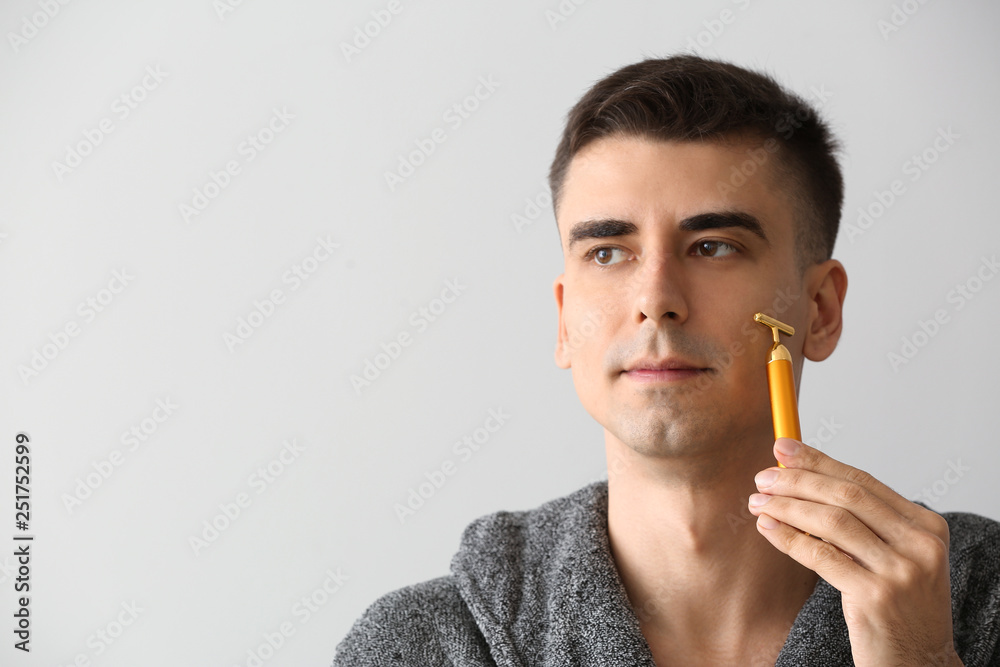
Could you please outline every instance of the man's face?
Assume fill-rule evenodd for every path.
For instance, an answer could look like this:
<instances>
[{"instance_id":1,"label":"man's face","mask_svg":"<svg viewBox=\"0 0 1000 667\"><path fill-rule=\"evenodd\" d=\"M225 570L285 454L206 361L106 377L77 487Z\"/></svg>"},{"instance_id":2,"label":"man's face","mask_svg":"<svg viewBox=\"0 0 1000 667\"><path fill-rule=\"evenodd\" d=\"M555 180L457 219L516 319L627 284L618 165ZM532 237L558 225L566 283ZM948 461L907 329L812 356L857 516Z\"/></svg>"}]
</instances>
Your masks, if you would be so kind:
<instances>
[{"instance_id":1,"label":"man's face","mask_svg":"<svg viewBox=\"0 0 1000 667\"><path fill-rule=\"evenodd\" d=\"M810 300L795 269L793 205L774 175L776 153L751 170L748 149L760 148L761 142L720 143L666 142L634 137L606 137L589 144L572 159L565 181L557 220L565 259L565 272L553 284L559 312L559 338L555 355L558 366L572 369L574 383L585 408L611 435L638 452L656 456L716 452L773 439L765 365L772 340L769 330L751 319L759 310L797 328L795 337L782 336L800 374L804 333ZM638 368L667 360L695 370L642 373Z\"/></svg>"}]
</instances>

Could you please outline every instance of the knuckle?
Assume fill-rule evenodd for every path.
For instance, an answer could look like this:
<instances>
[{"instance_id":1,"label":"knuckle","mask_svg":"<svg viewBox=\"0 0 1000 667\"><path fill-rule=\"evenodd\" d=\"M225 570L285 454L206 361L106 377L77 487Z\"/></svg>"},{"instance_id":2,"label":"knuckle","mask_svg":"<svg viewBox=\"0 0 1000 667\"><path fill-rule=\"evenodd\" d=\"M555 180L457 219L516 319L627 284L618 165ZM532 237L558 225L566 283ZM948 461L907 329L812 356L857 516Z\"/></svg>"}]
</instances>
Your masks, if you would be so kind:
<instances>
[{"instance_id":1,"label":"knuckle","mask_svg":"<svg viewBox=\"0 0 1000 667\"><path fill-rule=\"evenodd\" d=\"M853 517L848 511L843 508L837 507L833 507L824 512L822 519L822 525L824 529L828 530L832 533L838 532L846 528Z\"/></svg>"},{"instance_id":2,"label":"knuckle","mask_svg":"<svg viewBox=\"0 0 1000 667\"><path fill-rule=\"evenodd\" d=\"M819 566L839 561L842 557L840 551L828 542L821 540L813 540L807 538L810 544L805 546L807 556Z\"/></svg>"},{"instance_id":3,"label":"knuckle","mask_svg":"<svg viewBox=\"0 0 1000 667\"><path fill-rule=\"evenodd\" d=\"M862 486L858 484L849 482L845 484L839 484L835 491L835 498L837 502L850 505L858 505L865 499L868 494L867 490Z\"/></svg>"},{"instance_id":4,"label":"knuckle","mask_svg":"<svg viewBox=\"0 0 1000 667\"><path fill-rule=\"evenodd\" d=\"M869 598L874 605L881 607L887 606L892 603L895 597L895 593L893 588L889 583L884 580L877 580L869 584L867 589Z\"/></svg>"},{"instance_id":5,"label":"knuckle","mask_svg":"<svg viewBox=\"0 0 1000 667\"><path fill-rule=\"evenodd\" d=\"M877 535L884 541L888 543L897 543L903 541L909 533L912 527L905 517L900 521L893 521L877 532Z\"/></svg>"},{"instance_id":6,"label":"knuckle","mask_svg":"<svg viewBox=\"0 0 1000 667\"><path fill-rule=\"evenodd\" d=\"M868 544L865 548L865 553L861 556L863 561L867 563L876 563L882 560L882 553L876 544Z\"/></svg>"},{"instance_id":7,"label":"knuckle","mask_svg":"<svg viewBox=\"0 0 1000 667\"><path fill-rule=\"evenodd\" d=\"M816 465L824 458L829 458L819 450L804 443L797 454L800 460L806 463L807 467L811 467Z\"/></svg>"},{"instance_id":8,"label":"knuckle","mask_svg":"<svg viewBox=\"0 0 1000 667\"><path fill-rule=\"evenodd\" d=\"M846 472L845 479L849 482L863 487L870 484L874 481L874 477L868 473L860 469L852 468Z\"/></svg>"},{"instance_id":9,"label":"knuckle","mask_svg":"<svg viewBox=\"0 0 1000 667\"><path fill-rule=\"evenodd\" d=\"M781 550L788 554L799 551L801 547L800 548L799 536L795 530L789 531L780 538L781 546Z\"/></svg>"},{"instance_id":10,"label":"knuckle","mask_svg":"<svg viewBox=\"0 0 1000 667\"><path fill-rule=\"evenodd\" d=\"M909 589L922 583L925 578L922 568L912 561L904 560L897 565L895 576L897 582L905 589Z\"/></svg>"},{"instance_id":11,"label":"knuckle","mask_svg":"<svg viewBox=\"0 0 1000 667\"><path fill-rule=\"evenodd\" d=\"M926 520L928 526L928 530L940 539L945 545L949 544L950 536L950 528L947 521L942 515L935 512L930 512Z\"/></svg>"},{"instance_id":12,"label":"knuckle","mask_svg":"<svg viewBox=\"0 0 1000 667\"><path fill-rule=\"evenodd\" d=\"M946 542L942 540L936 535L929 533L925 533L922 539L918 541L918 547L921 554L925 554L929 563L936 564L945 563L949 561L949 548Z\"/></svg>"},{"instance_id":13,"label":"knuckle","mask_svg":"<svg viewBox=\"0 0 1000 667\"><path fill-rule=\"evenodd\" d=\"M780 483L782 488L789 491L795 490L801 486L801 474L797 469L789 468L780 471L777 483Z\"/></svg>"}]
</instances>

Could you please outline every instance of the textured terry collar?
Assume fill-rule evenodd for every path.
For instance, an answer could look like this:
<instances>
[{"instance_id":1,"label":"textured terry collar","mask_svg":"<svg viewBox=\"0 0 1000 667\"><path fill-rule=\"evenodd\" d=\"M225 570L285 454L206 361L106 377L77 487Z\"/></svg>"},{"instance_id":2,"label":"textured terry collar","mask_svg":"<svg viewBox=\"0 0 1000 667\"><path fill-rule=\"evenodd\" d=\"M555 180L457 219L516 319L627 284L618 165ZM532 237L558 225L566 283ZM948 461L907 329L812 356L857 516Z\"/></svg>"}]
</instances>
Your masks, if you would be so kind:
<instances>
[{"instance_id":1,"label":"textured terry collar","mask_svg":"<svg viewBox=\"0 0 1000 667\"><path fill-rule=\"evenodd\" d=\"M459 549L450 564L461 594L483 634L499 667L524 667L542 662L549 666L656 667L620 578L610 549L607 528L608 496L607 480L599 481L528 511L500 511L475 519L463 532ZM821 578L795 620L775 667L853 664L838 591Z\"/></svg>"}]
</instances>

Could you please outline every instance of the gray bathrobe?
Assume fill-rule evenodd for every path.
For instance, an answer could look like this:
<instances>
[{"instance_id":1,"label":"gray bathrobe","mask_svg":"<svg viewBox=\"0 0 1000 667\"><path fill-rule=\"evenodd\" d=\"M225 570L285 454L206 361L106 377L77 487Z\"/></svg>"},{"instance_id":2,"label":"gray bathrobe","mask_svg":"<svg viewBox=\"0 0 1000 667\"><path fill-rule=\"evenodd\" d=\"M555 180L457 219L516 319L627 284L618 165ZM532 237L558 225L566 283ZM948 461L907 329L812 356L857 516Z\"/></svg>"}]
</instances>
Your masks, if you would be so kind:
<instances>
[{"instance_id":1,"label":"gray bathrobe","mask_svg":"<svg viewBox=\"0 0 1000 667\"><path fill-rule=\"evenodd\" d=\"M463 532L460 547L451 562L451 574L398 589L380 597L367 608L337 648L332 667L403 666L505 667L550 666L654 667L652 656L621 582L610 551L607 530L607 483L605 479L527 511L502 511L476 518ZM950 528L952 595L955 644L966 667L1000 667L1000 522L973 513L944 513ZM839 592L821 577L795 620L775 667L797 667L854 665Z\"/></svg>"}]
</instances>

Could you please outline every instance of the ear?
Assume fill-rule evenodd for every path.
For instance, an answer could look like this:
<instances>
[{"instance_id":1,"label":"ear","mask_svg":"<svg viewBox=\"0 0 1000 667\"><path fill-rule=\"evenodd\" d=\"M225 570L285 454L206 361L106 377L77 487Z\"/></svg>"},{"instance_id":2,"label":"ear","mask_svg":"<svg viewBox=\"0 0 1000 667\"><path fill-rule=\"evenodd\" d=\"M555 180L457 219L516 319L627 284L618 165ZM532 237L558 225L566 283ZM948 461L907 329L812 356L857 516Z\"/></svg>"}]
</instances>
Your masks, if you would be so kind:
<instances>
[{"instance_id":1,"label":"ear","mask_svg":"<svg viewBox=\"0 0 1000 667\"><path fill-rule=\"evenodd\" d=\"M842 319L843 305L847 288L847 278L846 271L841 263L834 258L810 267L807 271L806 283L810 300L805 339L803 343L803 356L813 361L822 361L831 355L836 347L842 332Z\"/></svg>"},{"instance_id":2,"label":"ear","mask_svg":"<svg viewBox=\"0 0 1000 667\"><path fill-rule=\"evenodd\" d=\"M555 280L553 284L554 294L558 311L558 319L557 342L554 356L556 365L563 369L567 369L571 367L569 349L567 344L568 338L563 312L564 282L565 274L561 274Z\"/></svg>"}]
</instances>

